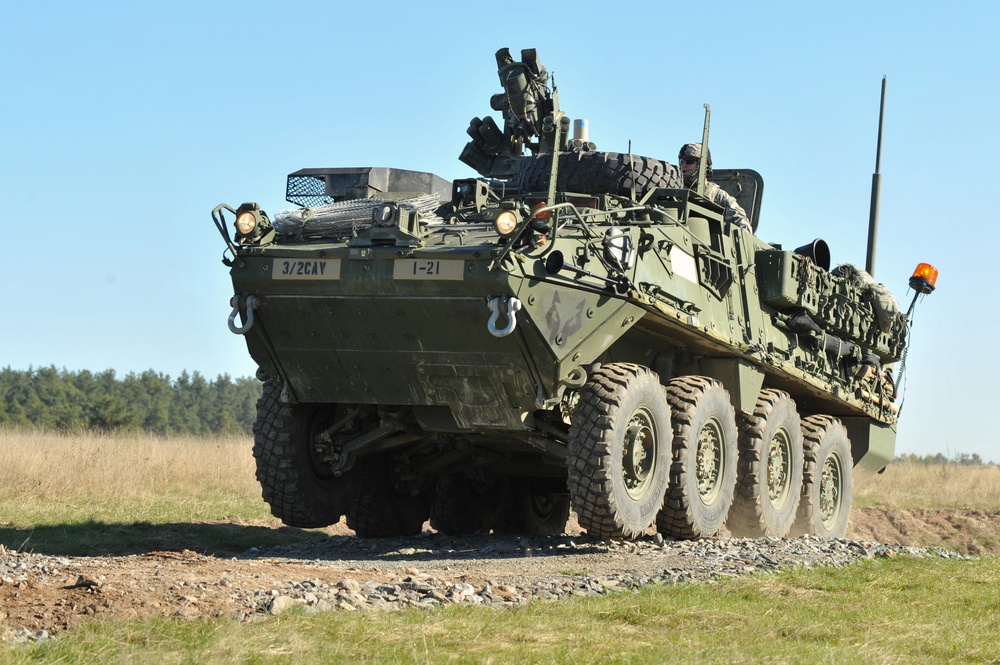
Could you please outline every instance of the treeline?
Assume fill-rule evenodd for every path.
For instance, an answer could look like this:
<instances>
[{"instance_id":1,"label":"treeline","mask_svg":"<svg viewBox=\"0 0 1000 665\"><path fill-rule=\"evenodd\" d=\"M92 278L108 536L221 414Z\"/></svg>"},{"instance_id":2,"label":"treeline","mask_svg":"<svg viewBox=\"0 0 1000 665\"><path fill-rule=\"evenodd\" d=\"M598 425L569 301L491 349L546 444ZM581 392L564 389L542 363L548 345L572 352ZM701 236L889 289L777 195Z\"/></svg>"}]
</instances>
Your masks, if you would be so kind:
<instances>
[{"instance_id":1,"label":"treeline","mask_svg":"<svg viewBox=\"0 0 1000 665\"><path fill-rule=\"evenodd\" d=\"M227 374L210 381L197 372L184 372L174 381L168 376L151 370L118 378L113 370L95 373L86 370L74 372L49 367L22 371L5 368L0 371L0 426L63 431L97 430L102 431L142 431L163 435L209 435L249 433L254 419L256 401L261 391L261 384L253 378L231 378Z\"/></svg>"},{"instance_id":2,"label":"treeline","mask_svg":"<svg viewBox=\"0 0 1000 665\"><path fill-rule=\"evenodd\" d=\"M894 461L928 466L933 465L939 465L952 464L962 466L994 466L993 462L984 461L978 453L963 453L947 456L941 453L920 456L913 453L897 456Z\"/></svg>"}]
</instances>

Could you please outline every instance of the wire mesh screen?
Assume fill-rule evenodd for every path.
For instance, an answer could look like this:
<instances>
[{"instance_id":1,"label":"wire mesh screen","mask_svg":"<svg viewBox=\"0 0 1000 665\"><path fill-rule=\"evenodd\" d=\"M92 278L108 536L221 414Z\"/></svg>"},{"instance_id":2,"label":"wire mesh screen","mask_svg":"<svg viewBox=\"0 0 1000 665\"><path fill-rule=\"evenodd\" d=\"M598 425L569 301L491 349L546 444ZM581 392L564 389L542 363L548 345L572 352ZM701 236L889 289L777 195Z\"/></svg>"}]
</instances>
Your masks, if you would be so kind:
<instances>
[{"instance_id":1,"label":"wire mesh screen","mask_svg":"<svg viewBox=\"0 0 1000 665\"><path fill-rule=\"evenodd\" d=\"M326 194L326 182L323 177L307 176L289 176L287 180L286 193L286 200L294 204L306 207L312 207L330 204L334 202L333 198Z\"/></svg>"}]
</instances>

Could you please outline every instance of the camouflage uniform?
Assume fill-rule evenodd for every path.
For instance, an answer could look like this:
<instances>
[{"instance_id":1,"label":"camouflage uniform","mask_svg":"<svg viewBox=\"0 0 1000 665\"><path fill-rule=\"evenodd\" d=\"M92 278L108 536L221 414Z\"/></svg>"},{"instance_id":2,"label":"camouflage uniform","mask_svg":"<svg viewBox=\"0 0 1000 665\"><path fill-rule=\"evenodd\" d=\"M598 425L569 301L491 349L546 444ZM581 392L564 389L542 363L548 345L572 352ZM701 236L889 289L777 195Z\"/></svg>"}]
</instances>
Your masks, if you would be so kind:
<instances>
[{"instance_id":1,"label":"camouflage uniform","mask_svg":"<svg viewBox=\"0 0 1000 665\"><path fill-rule=\"evenodd\" d=\"M752 227L744 210L739 204L737 200L715 183L707 180L704 195L715 203L724 208L724 220L729 223L738 225L748 231L752 231Z\"/></svg>"},{"instance_id":2,"label":"camouflage uniform","mask_svg":"<svg viewBox=\"0 0 1000 665\"><path fill-rule=\"evenodd\" d=\"M707 179L704 196L724 209L724 220L728 223L737 225L752 233L752 227L745 212L736 199L715 183ZM701 143L685 144L681 149L679 155L679 160L685 157L701 158ZM697 184L696 170L694 177L685 176L685 185L693 189ZM710 177L712 172L711 167L712 163L710 151L708 151L708 161L706 167L706 178Z\"/></svg>"}]
</instances>

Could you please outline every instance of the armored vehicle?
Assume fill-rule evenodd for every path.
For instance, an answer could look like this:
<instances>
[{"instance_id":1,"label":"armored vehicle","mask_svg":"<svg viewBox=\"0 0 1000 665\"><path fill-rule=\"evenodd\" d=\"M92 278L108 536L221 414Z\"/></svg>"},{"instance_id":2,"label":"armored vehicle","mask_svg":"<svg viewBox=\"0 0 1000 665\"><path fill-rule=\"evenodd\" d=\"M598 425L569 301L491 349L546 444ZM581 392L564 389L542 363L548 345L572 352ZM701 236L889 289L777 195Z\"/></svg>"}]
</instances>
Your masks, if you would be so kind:
<instances>
[{"instance_id":1,"label":"armored vehicle","mask_svg":"<svg viewBox=\"0 0 1000 665\"><path fill-rule=\"evenodd\" d=\"M633 538L654 529L671 538L807 534L839 538L846 530L855 475L879 472L892 460L898 411L893 366L905 357L909 316L866 271L847 265L830 271L828 247L819 239L790 252L733 223L705 193L712 181L737 198L756 230L763 188L762 176L750 169L713 170L703 157L693 186L685 186L678 167L660 159L597 150L579 121L574 133L534 49L522 51L519 61L503 48L496 54L501 90L490 102L503 119L473 118L460 159L481 175L449 182L429 173L389 168L310 168L288 175L286 197L298 207L269 217L255 202L213 210L234 286L229 327L244 338L264 383L254 427L254 454L264 499L284 523L299 527L327 526L343 518L362 538L417 534L429 518L432 528L451 534L482 532L561 533L572 508L583 529L596 538ZM923 263L910 283L919 294L932 291L937 271ZM708 105L702 140L708 156Z\"/></svg>"}]
</instances>

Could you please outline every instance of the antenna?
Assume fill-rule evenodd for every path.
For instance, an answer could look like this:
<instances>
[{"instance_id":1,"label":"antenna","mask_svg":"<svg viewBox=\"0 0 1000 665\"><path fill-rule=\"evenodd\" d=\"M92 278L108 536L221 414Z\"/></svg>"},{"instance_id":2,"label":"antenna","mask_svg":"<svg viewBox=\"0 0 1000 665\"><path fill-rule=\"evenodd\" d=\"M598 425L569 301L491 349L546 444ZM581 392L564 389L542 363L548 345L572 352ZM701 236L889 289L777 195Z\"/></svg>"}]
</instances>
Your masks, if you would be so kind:
<instances>
[{"instance_id":1,"label":"antenna","mask_svg":"<svg viewBox=\"0 0 1000 665\"><path fill-rule=\"evenodd\" d=\"M705 102L704 107L705 113L703 131L701 156L699 160L699 166L697 180L697 188L696 190L699 195L704 195L706 184L706 174L708 158L708 145L710 118L711 113L709 104Z\"/></svg>"},{"instance_id":2,"label":"antenna","mask_svg":"<svg viewBox=\"0 0 1000 665\"><path fill-rule=\"evenodd\" d=\"M881 95L879 119L875 171L872 178L872 186L866 264L866 271L874 278L874 273L878 224L879 204L881 181L880 167L886 88L886 76L882 78Z\"/></svg>"}]
</instances>

